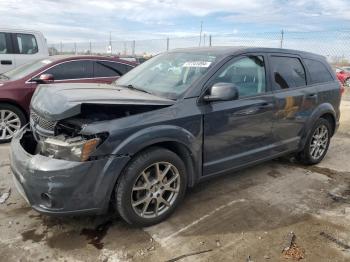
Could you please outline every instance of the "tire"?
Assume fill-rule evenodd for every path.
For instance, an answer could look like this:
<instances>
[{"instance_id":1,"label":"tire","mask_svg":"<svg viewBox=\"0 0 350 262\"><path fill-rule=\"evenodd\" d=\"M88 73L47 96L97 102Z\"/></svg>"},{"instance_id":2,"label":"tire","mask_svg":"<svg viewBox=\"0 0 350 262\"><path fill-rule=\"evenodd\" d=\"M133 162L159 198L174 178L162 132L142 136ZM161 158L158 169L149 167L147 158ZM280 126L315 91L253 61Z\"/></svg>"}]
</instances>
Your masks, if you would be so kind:
<instances>
[{"instance_id":1,"label":"tire","mask_svg":"<svg viewBox=\"0 0 350 262\"><path fill-rule=\"evenodd\" d=\"M313 165L318 163L322 161L328 150L332 132L332 127L328 120L323 118L319 118L315 123L307 139L304 149L297 155L297 159L304 164L309 165ZM318 134L323 134L323 132L326 132L321 140L318 140L314 137ZM317 149L319 149L318 154ZM327 138L324 137L327 136Z\"/></svg>"},{"instance_id":2,"label":"tire","mask_svg":"<svg viewBox=\"0 0 350 262\"><path fill-rule=\"evenodd\" d=\"M27 121L25 116L23 112L18 107L8 104L0 104L0 144L10 142L12 138L15 131L17 131L26 124Z\"/></svg>"},{"instance_id":3,"label":"tire","mask_svg":"<svg viewBox=\"0 0 350 262\"><path fill-rule=\"evenodd\" d=\"M350 78L347 78L344 82L344 86L349 87L350 87Z\"/></svg>"},{"instance_id":4,"label":"tire","mask_svg":"<svg viewBox=\"0 0 350 262\"><path fill-rule=\"evenodd\" d=\"M183 199L185 194L187 182L186 169L184 164L177 154L169 150L163 148L153 147L134 156L123 172L121 177L118 182L115 191L116 208L121 217L128 223L132 225L144 227L150 226L161 222L171 215L178 205ZM160 172L157 178L157 168ZM162 202L164 198L167 202ZM167 168L167 172L163 173Z\"/></svg>"}]
</instances>

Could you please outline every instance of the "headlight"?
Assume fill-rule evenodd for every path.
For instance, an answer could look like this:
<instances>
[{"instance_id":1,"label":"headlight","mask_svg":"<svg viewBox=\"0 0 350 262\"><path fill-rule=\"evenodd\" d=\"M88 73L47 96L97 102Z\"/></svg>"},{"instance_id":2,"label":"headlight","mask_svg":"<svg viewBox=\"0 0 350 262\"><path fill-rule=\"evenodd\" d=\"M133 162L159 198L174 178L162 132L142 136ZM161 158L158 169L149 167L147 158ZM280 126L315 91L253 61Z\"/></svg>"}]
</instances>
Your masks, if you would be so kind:
<instances>
[{"instance_id":1,"label":"headlight","mask_svg":"<svg viewBox=\"0 0 350 262\"><path fill-rule=\"evenodd\" d=\"M95 138L86 140L81 137L66 139L63 140L58 138L47 138L43 141L39 143L40 145L40 152L42 155L57 159L61 159L71 161L84 161L88 160L90 156L95 149L100 144L101 140L100 138Z\"/></svg>"}]
</instances>

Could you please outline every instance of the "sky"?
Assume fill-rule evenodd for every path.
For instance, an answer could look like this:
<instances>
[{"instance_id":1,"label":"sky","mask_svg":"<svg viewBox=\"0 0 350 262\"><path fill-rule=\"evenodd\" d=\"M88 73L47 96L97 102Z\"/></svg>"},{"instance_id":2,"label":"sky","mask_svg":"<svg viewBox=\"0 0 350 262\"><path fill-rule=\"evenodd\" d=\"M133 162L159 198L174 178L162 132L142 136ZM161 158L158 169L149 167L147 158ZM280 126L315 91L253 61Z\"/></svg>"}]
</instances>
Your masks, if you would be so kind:
<instances>
[{"instance_id":1,"label":"sky","mask_svg":"<svg viewBox=\"0 0 350 262\"><path fill-rule=\"evenodd\" d=\"M34 29L43 32L49 43L68 42L107 41L111 32L112 40L162 39L168 37L179 37L198 36L201 22L203 22L203 34L234 34L279 32L283 29L287 31L329 31L343 29L350 29L350 0L231 0L113 0L0 0L0 27L8 27Z\"/></svg>"}]
</instances>

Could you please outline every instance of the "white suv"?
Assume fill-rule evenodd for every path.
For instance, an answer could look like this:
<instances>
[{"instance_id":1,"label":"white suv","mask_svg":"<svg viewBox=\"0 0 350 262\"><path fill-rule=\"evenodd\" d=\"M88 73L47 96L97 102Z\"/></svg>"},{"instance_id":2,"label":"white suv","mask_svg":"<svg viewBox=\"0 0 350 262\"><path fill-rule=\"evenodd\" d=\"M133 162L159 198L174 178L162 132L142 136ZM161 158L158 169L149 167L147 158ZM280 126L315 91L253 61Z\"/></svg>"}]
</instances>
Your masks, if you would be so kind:
<instances>
[{"instance_id":1,"label":"white suv","mask_svg":"<svg viewBox=\"0 0 350 262\"><path fill-rule=\"evenodd\" d=\"M0 28L0 73L3 73L12 69L20 65L33 61L47 57L49 55L46 41L42 33L36 31L26 30L10 29Z\"/></svg>"}]
</instances>

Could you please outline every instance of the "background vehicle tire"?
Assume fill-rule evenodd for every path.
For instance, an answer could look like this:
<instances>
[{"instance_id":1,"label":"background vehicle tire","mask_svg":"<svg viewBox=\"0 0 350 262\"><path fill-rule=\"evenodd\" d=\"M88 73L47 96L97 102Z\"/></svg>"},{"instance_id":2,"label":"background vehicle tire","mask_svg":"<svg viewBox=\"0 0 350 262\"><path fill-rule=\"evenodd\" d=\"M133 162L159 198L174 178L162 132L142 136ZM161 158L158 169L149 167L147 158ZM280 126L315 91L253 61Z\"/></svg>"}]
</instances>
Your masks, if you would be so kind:
<instances>
[{"instance_id":1,"label":"background vehicle tire","mask_svg":"<svg viewBox=\"0 0 350 262\"><path fill-rule=\"evenodd\" d=\"M18 130L25 125L27 121L25 116L21 110L15 106L8 104L0 104L0 143L6 143L10 141L12 139L14 132Z\"/></svg>"},{"instance_id":2,"label":"background vehicle tire","mask_svg":"<svg viewBox=\"0 0 350 262\"><path fill-rule=\"evenodd\" d=\"M186 169L182 160L173 152L163 148L153 147L134 156L134 157L125 169L116 187L115 191L116 207L121 217L130 224L138 226L150 226L158 223L166 219L175 209L182 200L185 194L187 184Z\"/></svg>"},{"instance_id":3,"label":"background vehicle tire","mask_svg":"<svg viewBox=\"0 0 350 262\"><path fill-rule=\"evenodd\" d=\"M346 79L344 82L344 86L349 87L350 87L350 78Z\"/></svg>"},{"instance_id":4,"label":"background vehicle tire","mask_svg":"<svg viewBox=\"0 0 350 262\"><path fill-rule=\"evenodd\" d=\"M313 127L306 142L304 149L297 155L297 159L304 164L311 165L317 164L322 161L328 150L332 132L332 128L328 120L323 118L319 118L316 122Z\"/></svg>"}]
</instances>

